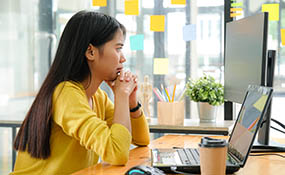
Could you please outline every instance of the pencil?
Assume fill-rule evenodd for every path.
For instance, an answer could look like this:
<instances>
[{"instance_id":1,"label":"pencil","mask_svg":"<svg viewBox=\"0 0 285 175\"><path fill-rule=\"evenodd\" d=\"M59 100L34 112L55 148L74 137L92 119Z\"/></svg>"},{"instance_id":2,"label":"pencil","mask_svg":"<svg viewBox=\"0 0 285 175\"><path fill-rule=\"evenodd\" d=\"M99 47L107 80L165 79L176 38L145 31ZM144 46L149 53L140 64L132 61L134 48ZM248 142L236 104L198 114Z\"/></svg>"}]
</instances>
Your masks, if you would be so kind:
<instances>
[{"instance_id":1,"label":"pencil","mask_svg":"<svg viewBox=\"0 0 285 175\"><path fill-rule=\"evenodd\" d=\"M153 89L153 91L159 100L159 101L163 101L159 94L157 93L155 89Z\"/></svg>"},{"instance_id":2,"label":"pencil","mask_svg":"<svg viewBox=\"0 0 285 175\"><path fill-rule=\"evenodd\" d=\"M165 90L167 97L169 101L170 102L171 102L169 94L166 88L165 89Z\"/></svg>"},{"instance_id":3,"label":"pencil","mask_svg":"<svg viewBox=\"0 0 285 175\"><path fill-rule=\"evenodd\" d=\"M154 88L158 94L163 100L164 101L166 102L167 101L158 88Z\"/></svg>"},{"instance_id":4,"label":"pencil","mask_svg":"<svg viewBox=\"0 0 285 175\"><path fill-rule=\"evenodd\" d=\"M176 88L176 84L174 84L174 87L172 97L172 102L174 102L175 92Z\"/></svg>"},{"instance_id":5,"label":"pencil","mask_svg":"<svg viewBox=\"0 0 285 175\"><path fill-rule=\"evenodd\" d=\"M166 100L167 102L167 97L168 99L166 92L165 92L163 84L161 84L161 91L163 96L164 96Z\"/></svg>"},{"instance_id":6,"label":"pencil","mask_svg":"<svg viewBox=\"0 0 285 175\"><path fill-rule=\"evenodd\" d=\"M181 101L183 99L186 89L185 87L179 96L178 101Z\"/></svg>"}]
</instances>

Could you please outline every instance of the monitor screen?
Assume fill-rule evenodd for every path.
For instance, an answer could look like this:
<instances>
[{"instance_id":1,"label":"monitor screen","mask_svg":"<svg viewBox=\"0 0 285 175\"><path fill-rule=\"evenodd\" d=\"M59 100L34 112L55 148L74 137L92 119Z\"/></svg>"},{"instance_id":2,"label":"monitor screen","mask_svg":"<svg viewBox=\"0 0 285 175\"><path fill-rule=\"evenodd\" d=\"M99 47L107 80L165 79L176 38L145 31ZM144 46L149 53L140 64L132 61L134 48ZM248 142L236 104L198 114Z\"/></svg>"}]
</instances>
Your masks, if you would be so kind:
<instances>
[{"instance_id":1,"label":"monitor screen","mask_svg":"<svg viewBox=\"0 0 285 175\"><path fill-rule=\"evenodd\" d=\"M225 100L241 104L246 93L247 85L265 85L265 77L267 36L267 24L268 14L265 12L238 20L230 22L226 24L225 59L224 86L225 85L224 92L225 90Z\"/></svg>"}]
</instances>

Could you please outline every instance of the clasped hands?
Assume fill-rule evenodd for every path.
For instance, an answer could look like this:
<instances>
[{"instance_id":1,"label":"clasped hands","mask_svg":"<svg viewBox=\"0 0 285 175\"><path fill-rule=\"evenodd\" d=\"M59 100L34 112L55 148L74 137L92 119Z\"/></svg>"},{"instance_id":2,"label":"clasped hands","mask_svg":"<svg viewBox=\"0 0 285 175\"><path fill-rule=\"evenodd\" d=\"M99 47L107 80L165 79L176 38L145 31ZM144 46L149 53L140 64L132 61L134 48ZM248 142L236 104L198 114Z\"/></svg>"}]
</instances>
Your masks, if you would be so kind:
<instances>
[{"instance_id":1,"label":"clasped hands","mask_svg":"<svg viewBox=\"0 0 285 175\"><path fill-rule=\"evenodd\" d=\"M129 96L129 99L130 107L135 106L137 105L136 92L138 88L138 80L137 76L130 72L131 71L126 71L126 72L122 70L116 79L117 80L115 80L111 82L107 82L108 84L112 89L115 96L116 96L117 93L125 94Z\"/></svg>"}]
</instances>

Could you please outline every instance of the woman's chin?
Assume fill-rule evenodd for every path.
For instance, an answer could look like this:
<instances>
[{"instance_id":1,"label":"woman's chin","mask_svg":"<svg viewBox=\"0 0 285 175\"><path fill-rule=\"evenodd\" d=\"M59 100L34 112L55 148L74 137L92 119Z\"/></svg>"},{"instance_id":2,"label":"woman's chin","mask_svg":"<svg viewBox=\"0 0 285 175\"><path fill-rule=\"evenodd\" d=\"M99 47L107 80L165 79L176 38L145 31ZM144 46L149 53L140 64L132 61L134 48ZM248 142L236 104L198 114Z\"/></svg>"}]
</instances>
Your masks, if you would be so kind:
<instances>
[{"instance_id":1,"label":"woman's chin","mask_svg":"<svg viewBox=\"0 0 285 175\"><path fill-rule=\"evenodd\" d=\"M114 76L107 81L115 81L118 77L118 75L117 75L115 76Z\"/></svg>"}]
</instances>

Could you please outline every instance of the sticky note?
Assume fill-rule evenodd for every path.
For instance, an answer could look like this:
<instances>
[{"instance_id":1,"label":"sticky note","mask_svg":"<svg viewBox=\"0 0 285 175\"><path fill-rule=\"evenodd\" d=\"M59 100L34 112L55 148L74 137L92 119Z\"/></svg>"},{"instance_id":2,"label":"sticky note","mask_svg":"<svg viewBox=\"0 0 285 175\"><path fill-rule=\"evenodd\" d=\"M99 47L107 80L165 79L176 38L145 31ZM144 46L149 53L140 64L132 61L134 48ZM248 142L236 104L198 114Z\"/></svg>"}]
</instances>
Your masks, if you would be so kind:
<instances>
[{"instance_id":1,"label":"sticky note","mask_svg":"<svg viewBox=\"0 0 285 175\"><path fill-rule=\"evenodd\" d=\"M153 67L153 74L159 75L163 75L168 74L168 72L169 60L166 58L154 58Z\"/></svg>"},{"instance_id":2,"label":"sticky note","mask_svg":"<svg viewBox=\"0 0 285 175\"><path fill-rule=\"evenodd\" d=\"M186 4L186 0L171 0L171 4L181 5L185 5Z\"/></svg>"},{"instance_id":3,"label":"sticky note","mask_svg":"<svg viewBox=\"0 0 285 175\"><path fill-rule=\"evenodd\" d=\"M92 0L92 5L95 6L107 6L107 0Z\"/></svg>"},{"instance_id":4,"label":"sticky note","mask_svg":"<svg viewBox=\"0 0 285 175\"><path fill-rule=\"evenodd\" d=\"M136 35L130 36L130 44L131 50L143 50L144 48L144 36L143 34L140 34Z\"/></svg>"},{"instance_id":5,"label":"sticky note","mask_svg":"<svg viewBox=\"0 0 285 175\"><path fill-rule=\"evenodd\" d=\"M240 8L230 8L230 12L242 11L244 9Z\"/></svg>"},{"instance_id":6,"label":"sticky note","mask_svg":"<svg viewBox=\"0 0 285 175\"><path fill-rule=\"evenodd\" d=\"M242 13L230 13L230 17L234 17L242 15Z\"/></svg>"},{"instance_id":7,"label":"sticky note","mask_svg":"<svg viewBox=\"0 0 285 175\"><path fill-rule=\"evenodd\" d=\"M262 12L268 12L269 14L269 20L272 21L279 21L279 4L263 4L262 7Z\"/></svg>"},{"instance_id":8,"label":"sticky note","mask_svg":"<svg viewBox=\"0 0 285 175\"><path fill-rule=\"evenodd\" d=\"M281 35L281 42L284 47L285 43L285 29L281 29L281 33L280 31Z\"/></svg>"},{"instance_id":9,"label":"sticky note","mask_svg":"<svg viewBox=\"0 0 285 175\"><path fill-rule=\"evenodd\" d=\"M196 40L196 25L194 24L189 24L191 25L187 25L183 27L183 40L187 41Z\"/></svg>"},{"instance_id":10,"label":"sticky note","mask_svg":"<svg viewBox=\"0 0 285 175\"><path fill-rule=\"evenodd\" d=\"M259 97L261 98L257 100L255 104L252 105L261 112L262 112L263 109L267 98L269 98L265 95L261 96L263 97Z\"/></svg>"},{"instance_id":11,"label":"sticky note","mask_svg":"<svg viewBox=\"0 0 285 175\"><path fill-rule=\"evenodd\" d=\"M239 3L231 3L231 7L242 7L243 5L243 3L241 2Z\"/></svg>"},{"instance_id":12,"label":"sticky note","mask_svg":"<svg viewBox=\"0 0 285 175\"><path fill-rule=\"evenodd\" d=\"M125 15L139 15L139 7L138 0L125 0Z\"/></svg>"},{"instance_id":13,"label":"sticky note","mask_svg":"<svg viewBox=\"0 0 285 175\"><path fill-rule=\"evenodd\" d=\"M151 16L150 17L150 30L153 31L159 32L163 32L165 27L165 16L163 15L153 15Z\"/></svg>"}]
</instances>

